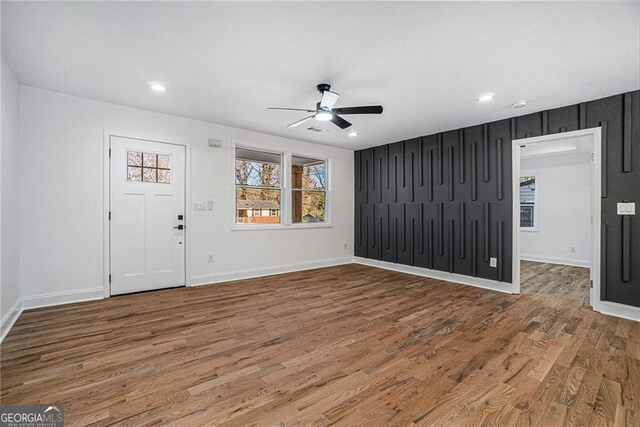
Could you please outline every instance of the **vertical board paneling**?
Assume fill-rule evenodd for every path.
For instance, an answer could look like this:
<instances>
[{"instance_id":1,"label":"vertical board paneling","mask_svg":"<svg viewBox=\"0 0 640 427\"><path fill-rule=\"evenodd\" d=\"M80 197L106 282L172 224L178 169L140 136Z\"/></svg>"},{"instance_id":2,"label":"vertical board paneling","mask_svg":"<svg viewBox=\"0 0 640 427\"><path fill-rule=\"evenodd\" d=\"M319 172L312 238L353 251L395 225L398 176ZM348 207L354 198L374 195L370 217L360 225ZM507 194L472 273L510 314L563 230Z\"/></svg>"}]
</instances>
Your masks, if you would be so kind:
<instances>
[{"instance_id":1,"label":"vertical board paneling","mask_svg":"<svg viewBox=\"0 0 640 427\"><path fill-rule=\"evenodd\" d=\"M623 142L623 172L632 172L632 94L629 93L624 94L624 99Z\"/></svg>"},{"instance_id":2,"label":"vertical board paneling","mask_svg":"<svg viewBox=\"0 0 640 427\"><path fill-rule=\"evenodd\" d=\"M428 187L428 199L431 203L433 200L433 193L434 189L433 182L433 151L429 149L428 154L428 163L427 161L428 167L429 178Z\"/></svg>"},{"instance_id":3,"label":"vertical board paneling","mask_svg":"<svg viewBox=\"0 0 640 427\"><path fill-rule=\"evenodd\" d=\"M640 150L635 149L640 141L640 90L601 99L407 140L371 149L356 151L354 157L354 182L355 204L354 253L358 256L366 256L490 279L511 281L512 219L511 140L531 136L598 127L602 127L602 300L640 306L640 282L640 264L633 259L640 251L640 227L634 227L634 216L624 219L616 214L616 203L626 200L640 202L640 168L632 168L640 159ZM489 266L490 258L498 256L498 270Z\"/></svg>"},{"instance_id":4,"label":"vertical board paneling","mask_svg":"<svg viewBox=\"0 0 640 427\"><path fill-rule=\"evenodd\" d=\"M489 263L490 255L490 238L491 240L490 231L490 203L485 201L484 206L484 213L483 217L484 223L484 233L483 237L484 247L484 261Z\"/></svg>"},{"instance_id":5,"label":"vertical board paneling","mask_svg":"<svg viewBox=\"0 0 640 427\"><path fill-rule=\"evenodd\" d=\"M444 230L444 223L443 225L444 219L444 203L439 203L438 206L438 253L441 257L444 253L444 240L443 236Z\"/></svg>"},{"instance_id":6,"label":"vertical board paneling","mask_svg":"<svg viewBox=\"0 0 640 427\"><path fill-rule=\"evenodd\" d=\"M473 219L472 223L471 238L471 248L472 276L477 277L478 273L478 258L477 254L478 228L478 221Z\"/></svg>"},{"instance_id":7,"label":"vertical board paneling","mask_svg":"<svg viewBox=\"0 0 640 427\"><path fill-rule=\"evenodd\" d=\"M622 218L622 280L625 282L630 282L631 255L631 216L625 215Z\"/></svg>"},{"instance_id":8,"label":"vertical board paneling","mask_svg":"<svg viewBox=\"0 0 640 427\"><path fill-rule=\"evenodd\" d=\"M465 161L465 133L463 129L460 129L459 134L459 147L458 151L459 155L459 160L460 180L460 184L464 184L466 179L465 174L466 174Z\"/></svg>"},{"instance_id":9,"label":"vertical board paneling","mask_svg":"<svg viewBox=\"0 0 640 427\"><path fill-rule=\"evenodd\" d=\"M415 185L414 178L415 174L414 169L414 154L413 151L410 155L410 170L411 174L410 185L410 201L414 203L415 193Z\"/></svg>"},{"instance_id":10,"label":"vertical board paneling","mask_svg":"<svg viewBox=\"0 0 640 427\"><path fill-rule=\"evenodd\" d=\"M490 180L489 169L489 129L486 123L483 127L483 176L484 182L488 182Z\"/></svg>"},{"instance_id":11,"label":"vertical board paneling","mask_svg":"<svg viewBox=\"0 0 640 427\"><path fill-rule=\"evenodd\" d=\"M502 221L498 221L497 224L497 265L498 281L503 281L503 275L504 261L503 257L504 253L504 240L503 236L504 222Z\"/></svg>"},{"instance_id":12,"label":"vertical board paneling","mask_svg":"<svg viewBox=\"0 0 640 427\"><path fill-rule=\"evenodd\" d=\"M439 176L439 180L438 181L439 185L443 185L443 156L444 158L443 149L443 136L440 132L440 134L438 134L438 161L439 167L438 165L439 170L438 172Z\"/></svg>"},{"instance_id":13,"label":"vertical board paneling","mask_svg":"<svg viewBox=\"0 0 640 427\"><path fill-rule=\"evenodd\" d=\"M463 201L460 205L460 239L459 237L460 245L460 258L464 260L466 250L465 245L466 241L465 228L466 221L465 216L466 212L466 206Z\"/></svg>"},{"instance_id":14,"label":"vertical board paneling","mask_svg":"<svg viewBox=\"0 0 640 427\"><path fill-rule=\"evenodd\" d=\"M498 200L503 200L503 174L502 167L503 163L502 154L502 146L503 148L502 138L496 138L497 174L496 180L497 184L497 196Z\"/></svg>"},{"instance_id":15,"label":"vertical board paneling","mask_svg":"<svg viewBox=\"0 0 640 427\"><path fill-rule=\"evenodd\" d=\"M600 289L601 295L601 300L606 302L607 298L607 262L603 262L601 270L601 285ZM607 225L605 224L601 224L601 259L607 260Z\"/></svg>"},{"instance_id":16,"label":"vertical board paneling","mask_svg":"<svg viewBox=\"0 0 640 427\"><path fill-rule=\"evenodd\" d=\"M424 254L424 203L420 203L420 224L419 245L419 250L420 254Z\"/></svg>"},{"instance_id":17,"label":"vertical board paneling","mask_svg":"<svg viewBox=\"0 0 640 427\"><path fill-rule=\"evenodd\" d=\"M608 197L608 134L607 121L600 121L601 133L601 149L602 153L601 162L601 197L604 198Z\"/></svg>"},{"instance_id":18,"label":"vertical board paneling","mask_svg":"<svg viewBox=\"0 0 640 427\"><path fill-rule=\"evenodd\" d=\"M449 179L449 186L448 190L449 194L449 201L454 201L454 148L449 146L448 151L448 157Z\"/></svg>"},{"instance_id":19,"label":"vertical board paneling","mask_svg":"<svg viewBox=\"0 0 640 427\"><path fill-rule=\"evenodd\" d=\"M475 141L471 146L471 197L473 201L477 200L477 189L478 185L477 180L477 144Z\"/></svg>"},{"instance_id":20,"label":"vertical board paneling","mask_svg":"<svg viewBox=\"0 0 640 427\"><path fill-rule=\"evenodd\" d=\"M454 270L454 245L455 247L454 240L454 219L450 219L449 222L449 237L448 242L449 252L448 256L449 266L449 272L453 272Z\"/></svg>"}]
</instances>

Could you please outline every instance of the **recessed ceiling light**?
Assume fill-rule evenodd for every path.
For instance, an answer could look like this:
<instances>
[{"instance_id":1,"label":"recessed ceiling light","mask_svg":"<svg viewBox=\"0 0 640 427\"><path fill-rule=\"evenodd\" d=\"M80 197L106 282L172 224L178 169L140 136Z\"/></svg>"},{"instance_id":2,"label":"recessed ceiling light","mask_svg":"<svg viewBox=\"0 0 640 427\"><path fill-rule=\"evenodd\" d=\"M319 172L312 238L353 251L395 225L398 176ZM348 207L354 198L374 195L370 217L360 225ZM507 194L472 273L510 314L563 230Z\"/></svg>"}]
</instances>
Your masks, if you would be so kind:
<instances>
[{"instance_id":1,"label":"recessed ceiling light","mask_svg":"<svg viewBox=\"0 0 640 427\"><path fill-rule=\"evenodd\" d=\"M158 82L154 81L148 82L151 89L157 92L162 92L166 91L166 87L162 84Z\"/></svg>"},{"instance_id":2,"label":"recessed ceiling light","mask_svg":"<svg viewBox=\"0 0 640 427\"><path fill-rule=\"evenodd\" d=\"M356 131L351 131L349 134L350 137L354 137L358 136L358 132Z\"/></svg>"},{"instance_id":3,"label":"recessed ceiling light","mask_svg":"<svg viewBox=\"0 0 640 427\"><path fill-rule=\"evenodd\" d=\"M512 107L516 109L522 108L526 106L527 105L527 101L526 100L522 100L513 104Z\"/></svg>"},{"instance_id":4,"label":"recessed ceiling light","mask_svg":"<svg viewBox=\"0 0 640 427\"><path fill-rule=\"evenodd\" d=\"M496 96L495 93L488 93L481 95L478 99L478 101L483 102L488 102L490 101Z\"/></svg>"}]
</instances>

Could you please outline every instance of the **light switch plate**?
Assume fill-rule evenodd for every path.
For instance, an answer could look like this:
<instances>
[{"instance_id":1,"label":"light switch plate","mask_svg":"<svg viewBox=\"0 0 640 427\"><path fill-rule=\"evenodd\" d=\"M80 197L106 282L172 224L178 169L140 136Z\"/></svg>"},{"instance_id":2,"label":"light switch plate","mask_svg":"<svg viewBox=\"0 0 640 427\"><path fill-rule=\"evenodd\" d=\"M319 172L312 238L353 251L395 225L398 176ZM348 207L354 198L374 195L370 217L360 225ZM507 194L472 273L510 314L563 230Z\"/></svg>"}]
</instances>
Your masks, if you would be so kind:
<instances>
[{"instance_id":1,"label":"light switch plate","mask_svg":"<svg viewBox=\"0 0 640 427\"><path fill-rule=\"evenodd\" d=\"M629 203L617 203L617 214L620 215L635 215L635 204L636 203L633 202Z\"/></svg>"},{"instance_id":2,"label":"light switch plate","mask_svg":"<svg viewBox=\"0 0 640 427\"><path fill-rule=\"evenodd\" d=\"M490 260L490 267L497 267L497 258L491 257Z\"/></svg>"},{"instance_id":3,"label":"light switch plate","mask_svg":"<svg viewBox=\"0 0 640 427\"><path fill-rule=\"evenodd\" d=\"M208 199L207 202L207 210L209 211L213 211L214 207L214 201L212 199Z\"/></svg>"}]
</instances>

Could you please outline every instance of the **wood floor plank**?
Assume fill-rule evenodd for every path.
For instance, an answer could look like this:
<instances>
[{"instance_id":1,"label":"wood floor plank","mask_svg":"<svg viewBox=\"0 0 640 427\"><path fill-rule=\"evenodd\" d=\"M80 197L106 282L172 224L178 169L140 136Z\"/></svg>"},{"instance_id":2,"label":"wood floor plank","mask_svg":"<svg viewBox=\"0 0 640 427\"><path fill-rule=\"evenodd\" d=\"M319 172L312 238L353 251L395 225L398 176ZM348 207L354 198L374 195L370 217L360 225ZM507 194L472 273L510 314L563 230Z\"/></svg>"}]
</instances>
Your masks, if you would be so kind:
<instances>
[{"instance_id":1,"label":"wood floor plank","mask_svg":"<svg viewBox=\"0 0 640 427\"><path fill-rule=\"evenodd\" d=\"M403 426L407 425L526 426L581 425L634 426L640 424L640 324L595 313L588 307L589 271L583 268L522 262L522 295L511 295L359 265L346 265L194 288L182 288L115 297L104 300L24 311L4 341L0 354L0 400L2 404L64 404L67 425L174 426L325 425Z\"/></svg>"}]
</instances>

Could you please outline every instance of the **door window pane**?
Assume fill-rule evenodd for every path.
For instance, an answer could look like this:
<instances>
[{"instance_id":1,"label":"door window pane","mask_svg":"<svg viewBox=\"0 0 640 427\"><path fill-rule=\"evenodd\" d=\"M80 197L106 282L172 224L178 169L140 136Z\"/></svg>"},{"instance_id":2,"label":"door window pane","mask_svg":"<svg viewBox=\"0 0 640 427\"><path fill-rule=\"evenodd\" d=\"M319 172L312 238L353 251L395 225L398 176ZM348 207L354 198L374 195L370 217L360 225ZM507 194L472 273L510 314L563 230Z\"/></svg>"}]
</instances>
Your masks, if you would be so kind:
<instances>
[{"instance_id":1,"label":"door window pane","mask_svg":"<svg viewBox=\"0 0 640 427\"><path fill-rule=\"evenodd\" d=\"M135 151L127 151L127 181L133 182L160 183L171 184L171 155L167 154L146 153Z\"/></svg>"}]
</instances>

